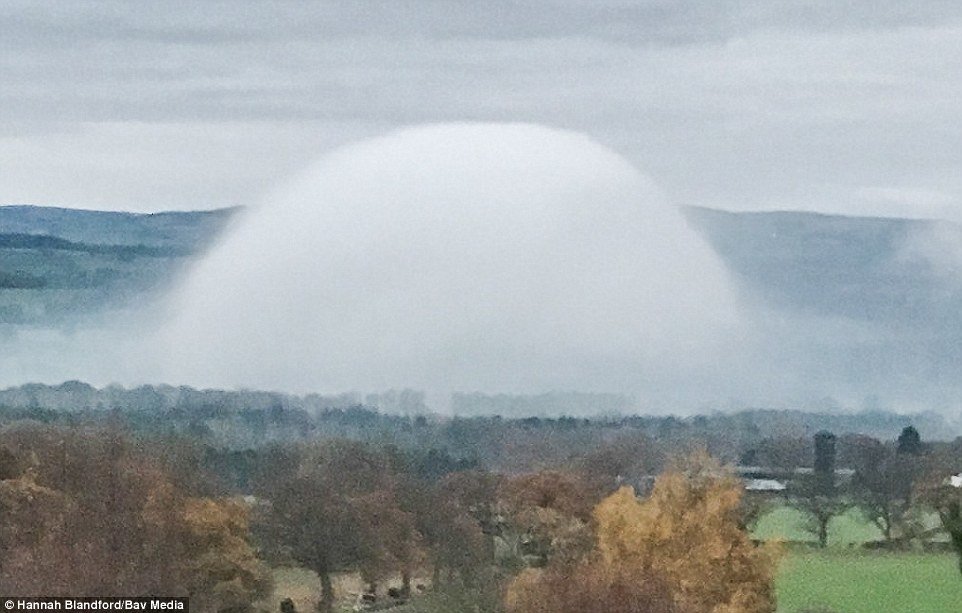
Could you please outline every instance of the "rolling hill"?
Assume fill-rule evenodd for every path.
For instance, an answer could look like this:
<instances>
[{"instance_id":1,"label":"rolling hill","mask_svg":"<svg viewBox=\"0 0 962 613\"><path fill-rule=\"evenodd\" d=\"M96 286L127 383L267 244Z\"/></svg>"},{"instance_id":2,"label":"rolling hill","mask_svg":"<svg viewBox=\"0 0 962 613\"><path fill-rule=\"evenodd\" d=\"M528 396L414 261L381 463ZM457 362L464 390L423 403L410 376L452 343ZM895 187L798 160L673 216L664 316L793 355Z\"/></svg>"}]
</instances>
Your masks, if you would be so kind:
<instances>
[{"instance_id":1,"label":"rolling hill","mask_svg":"<svg viewBox=\"0 0 962 613\"><path fill-rule=\"evenodd\" d=\"M946 271L930 259L923 248L936 249L930 237L962 243L962 228L945 222L901 219L848 217L801 212L731 212L695 207L684 209L688 221L724 260L746 298L778 311L875 323L908 330L962 334L956 315L962 311L962 283L947 282ZM128 302L133 296L164 288L192 258L202 254L215 240L238 209L147 214L118 213L31 206L0 206L0 324L53 325Z\"/></svg>"},{"instance_id":2,"label":"rolling hill","mask_svg":"<svg viewBox=\"0 0 962 613\"><path fill-rule=\"evenodd\" d=\"M72 326L110 310L130 305L136 298L161 290L174 280L192 258L202 254L226 225L236 210L161 213L144 215L29 206L2 206L0 210L0 326L25 325L43 327Z\"/></svg>"},{"instance_id":3,"label":"rolling hill","mask_svg":"<svg viewBox=\"0 0 962 613\"><path fill-rule=\"evenodd\" d=\"M826 317L845 318L913 329L948 326L953 328L962 304L961 286L953 282L952 273L931 257L941 241L948 247L962 243L962 228L949 222L887 218L850 217L801 212L730 212L692 207L685 210L688 219L722 258L741 286L744 294L775 309Z\"/></svg>"}]
</instances>

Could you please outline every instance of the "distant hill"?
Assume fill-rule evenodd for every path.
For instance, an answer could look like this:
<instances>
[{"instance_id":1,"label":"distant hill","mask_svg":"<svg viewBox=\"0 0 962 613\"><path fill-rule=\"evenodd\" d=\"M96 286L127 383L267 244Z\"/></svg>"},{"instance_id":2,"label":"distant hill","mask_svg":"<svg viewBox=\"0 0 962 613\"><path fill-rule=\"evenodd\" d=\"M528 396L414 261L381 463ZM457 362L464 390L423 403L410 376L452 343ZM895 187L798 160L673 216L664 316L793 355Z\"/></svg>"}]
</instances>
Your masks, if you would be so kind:
<instances>
[{"instance_id":1,"label":"distant hill","mask_svg":"<svg viewBox=\"0 0 962 613\"><path fill-rule=\"evenodd\" d=\"M26 234L52 236L74 242L98 245L112 245L166 247L192 252L205 248L239 209L233 208L204 211L168 212L145 214L80 210L64 208L21 205L0 206L0 234Z\"/></svg>"},{"instance_id":2,"label":"distant hill","mask_svg":"<svg viewBox=\"0 0 962 613\"><path fill-rule=\"evenodd\" d=\"M160 291L174 280L188 262L209 247L234 214L236 209L148 214L117 213L28 206L0 206L0 326L28 325L45 327L76 324L112 308L121 308L152 291Z\"/></svg>"},{"instance_id":3,"label":"distant hill","mask_svg":"<svg viewBox=\"0 0 962 613\"><path fill-rule=\"evenodd\" d=\"M846 403L870 407L880 400L886 405L932 408L957 415L962 388L958 365L962 362L962 226L942 221L850 217L793 212L732 213L700 208L686 209L689 221L701 233L725 262L753 319L752 330L757 344L764 344L763 358L785 365L774 386L791 379L799 389L811 390L809 397L820 395L844 398Z\"/></svg>"},{"instance_id":4,"label":"distant hill","mask_svg":"<svg viewBox=\"0 0 962 613\"><path fill-rule=\"evenodd\" d=\"M777 308L814 315L840 317L915 328L937 326L958 329L957 318L962 309L962 295L918 249L919 243L931 237L949 237L962 244L962 228L948 222L883 218L851 217L801 212L728 212L691 206L685 210L688 219L713 247L742 285L747 295Z\"/></svg>"},{"instance_id":5,"label":"distant hill","mask_svg":"<svg viewBox=\"0 0 962 613\"><path fill-rule=\"evenodd\" d=\"M948 346L962 336L958 315L962 310L962 273L958 285L945 284L944 273L911 249L932 236L951 236L962 247L962 228L945 222L899 219L836 216L802 212L728 212L691 206L684 211L691 225L705 238L729 268L746 297L780 311L877 323L911 332L918 331ZM150 290L162 290L183 268L185 264L209 247L239 209L141 214L30 206L0 206L0 324L56 325L130 301Z\"/></svg>"}]
</instances>

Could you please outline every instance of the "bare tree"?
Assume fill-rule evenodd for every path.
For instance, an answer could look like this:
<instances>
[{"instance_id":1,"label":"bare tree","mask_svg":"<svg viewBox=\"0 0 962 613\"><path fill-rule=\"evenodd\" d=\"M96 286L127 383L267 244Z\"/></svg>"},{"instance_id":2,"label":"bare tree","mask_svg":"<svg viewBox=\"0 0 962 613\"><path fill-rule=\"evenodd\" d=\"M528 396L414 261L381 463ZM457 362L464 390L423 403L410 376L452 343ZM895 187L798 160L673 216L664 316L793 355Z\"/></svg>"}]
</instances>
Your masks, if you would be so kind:
<instances>
[{"instance_id":1,"label":"bare tree","mask_svg":"<svg viewBox=\"0 0 962 613\"><path fill-rule=\"evenodd\" d=\"M825 490L824 481L812 475L801 475L790 484L788 491L788 498L790 505L803 513L806 518L802 528L816 537L821 548L826 547L828 542L828 527L831 520L851 507L851 503L842 498L839 494L838 490L834 488L830 491Z\"/></svg>"}]
</instances>

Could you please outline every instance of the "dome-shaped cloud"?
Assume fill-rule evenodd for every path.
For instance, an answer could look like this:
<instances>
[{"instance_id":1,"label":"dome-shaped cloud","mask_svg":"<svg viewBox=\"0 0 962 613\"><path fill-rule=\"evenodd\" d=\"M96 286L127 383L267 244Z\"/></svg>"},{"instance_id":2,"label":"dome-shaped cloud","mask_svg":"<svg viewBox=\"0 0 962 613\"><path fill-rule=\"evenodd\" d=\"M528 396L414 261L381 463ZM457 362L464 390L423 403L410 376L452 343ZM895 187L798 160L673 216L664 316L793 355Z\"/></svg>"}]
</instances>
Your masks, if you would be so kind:
<instances>
[{"instance_id":1,"label":"dome-shaped cloud","mask_svg":"<svg viewBox=\"0 0 962 613\"><path fill-rule=\"evenodd\" d=\"M200 264L178 296L178 315L165 334L168 360L163 375L166 380L197 384L319 390L368 389L407 386L439 390L534 391L548 389L604 389L627 392L650 368L671 369L673 361L693 359L733 318L732 300L721 264L648 180L621 157L583 135L524 124L455 124L411 128L343 148L322 158L260 206L244 216L222 244Z\"/></svg>"}]
</instances>

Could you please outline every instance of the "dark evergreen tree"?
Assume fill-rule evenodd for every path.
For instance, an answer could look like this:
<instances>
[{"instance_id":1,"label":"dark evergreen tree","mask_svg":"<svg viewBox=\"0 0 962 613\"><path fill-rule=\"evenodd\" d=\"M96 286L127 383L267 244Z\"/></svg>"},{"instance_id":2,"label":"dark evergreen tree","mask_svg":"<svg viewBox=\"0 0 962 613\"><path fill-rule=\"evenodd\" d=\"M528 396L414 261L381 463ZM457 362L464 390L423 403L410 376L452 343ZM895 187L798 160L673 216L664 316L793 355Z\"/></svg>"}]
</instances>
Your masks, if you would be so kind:
<instances>
[{"instance_id":1,"label":"dark evergreen tree","mask_svg":"<svg viewBox=\"0 0 962 613\"><path fill-rule=\"evenodd\" d=\"M815 448L814 467L815 483L819 493L823 495L831 495L834 490L835 479L836 439L835 435L827 431L820 431L814 436Z\"/></svg>"},{"instance_id":2,"label":"dark evergreen tree","mask_svg":"<svg viewBox=\"0 0 962 613\"><path fill-rule=\"evenodd\" d=\"M897 449L899 454L916 455L920 455L924 451L919 433L913 426L909 425L903 429L898 438L898 445Z\"/></svg>"}]
</instances>

